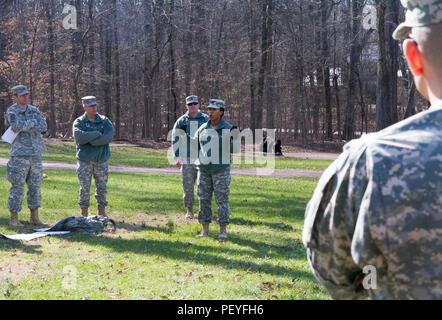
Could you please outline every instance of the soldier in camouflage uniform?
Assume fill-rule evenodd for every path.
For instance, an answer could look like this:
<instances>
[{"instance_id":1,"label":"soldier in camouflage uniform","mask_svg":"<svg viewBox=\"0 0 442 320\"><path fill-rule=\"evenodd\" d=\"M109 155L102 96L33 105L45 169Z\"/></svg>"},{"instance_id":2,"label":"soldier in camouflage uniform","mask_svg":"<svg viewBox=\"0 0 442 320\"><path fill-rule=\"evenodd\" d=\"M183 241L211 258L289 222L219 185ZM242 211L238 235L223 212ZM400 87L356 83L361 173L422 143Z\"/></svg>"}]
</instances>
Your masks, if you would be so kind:
<instances>
[{"instance_id":1,"label":"soldier in camouflage uniform","mask_svg":"<svg viewBox=\"0 0 442 320\"><path fill-rule=\"evenodd\" d=\"M45 119L41 112L36 107L29 105L29 92L25 86L20 85L12 88L13 96L16 103L9 108L5 115L5 125L12 127L13 132L18 134L12 144L10 154L10 159L7 165L7 178L11 184L11 187L8 202L8 206L11 216L10 225L14 227L19 227L23 226L19 221L18 214L22 209L22 204L24 193L24 186L26 182L28 186L27 198L28 206L31 211L31 215L30 222L35 225L43 225L38 216L38 210L41 204L41 186L43 175L42 159L41 155L46 149L42 136L47 130L47 124Z\"/></svg>"},{"instance_id":2,"label":"soldier in camouflage uniform","mask_svg":"<svg viewBox=\"0 0 442 320\"><path fill-rule=\"evenodd\" d=\"M85 114L75 120L73 127L73 132L77 147L76 157L78 161L77 165L77 175L79 179L80 189L79 205L81 209L82 216L87 217L90 204L90 189L92 176L94 177L96 190L95 196L98 206L98 214L101 216L106 216L105 209L108 203L106 199L108 178L109 174L108 169L108 160L111 156L109 143L113 140L115 130L114 127L109 119L97 113L97 103L96 98L92 96L82 98Z\"/></svg>"},{"instance_id":3,"label":"soldier in camouflage uniform","mask_svg":"<svg viewBox=\"0 0 442 320\"><path fill-rule=\"evenodd\" d=\"M203 227L200 237L205 237L209 235L209 226L212 221L212 194L214 194L218 207L218 217L217 222L220 226L219 239L227 239L226 227L230 222L229 202L230 184L231 180L230 169L230 156L233 147L232 140L230 133L234 127L224 120L225 102L221 100L211 99L208 108L208 113L211 120L200 127L194 138L198 141L200 152L197 162L198 170L198 194L200 206L200 210L198 218Z\"/></svg>"},{"instance_id":4,"label":"soldier in camouflage uniform","mask_svg":"<svg viewBox=\"0 0 442 320\"><path fill-rule=\"evenodd\" d=\"M172 138L176 161L177 166L181 167L182 179L184 195L183 194L184 205L187 209L186 219L194 219L194 214L193 208L194 202L194 190L198 172L195 163L198 156L198 149L196 143L191 143L191 138L201 126L209 120L209 117L199 111L200 106L199 101L197 96L190 96L186 98L186 108L189 111L177 120L174 126L172 134ZM194 154L192 158L192 149Z\"/></svg>"},{"instance_id":5,"label":"soldier in camouflage uniform","mask_svg":"<svg viewBox=\"0 0 442 320\"><path fill-rule=\"evenodd\" d=\"M373 299L442 299L442 97L442 36L442 0L402 0L402 4L408 9L406 22L400 25L393 35L396 40L407 38L403 43L404 52L418 89L433 104L430 109L379 132L367 135L346 145L343 154L329 167L321 178L312 198L307 207L303 235L303 242L307 248L308 261L316 277L335 299L362 299L369 296Z\"/></svg>"}]
</instances>

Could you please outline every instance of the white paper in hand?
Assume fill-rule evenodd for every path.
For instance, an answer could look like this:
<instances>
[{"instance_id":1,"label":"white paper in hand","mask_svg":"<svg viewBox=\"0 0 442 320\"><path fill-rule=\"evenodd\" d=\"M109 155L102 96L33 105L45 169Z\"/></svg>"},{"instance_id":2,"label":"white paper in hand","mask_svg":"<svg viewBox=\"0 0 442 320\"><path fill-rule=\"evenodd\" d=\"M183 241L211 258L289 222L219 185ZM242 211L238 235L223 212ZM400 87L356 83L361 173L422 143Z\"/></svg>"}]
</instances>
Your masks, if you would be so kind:
<instances>
[{"instance_id":1,"label":"white paper in hand","mask_svg":"<svg viewBox=\"0 0 442 320\"><path fill-rule=\"evenodd\" d=\"M13 132L12 127L8 127L10 128L3 134L2 139L4 141L10 144L12 144L15 139L16 138L18 134Z\"/></svg>"}]
</instances>

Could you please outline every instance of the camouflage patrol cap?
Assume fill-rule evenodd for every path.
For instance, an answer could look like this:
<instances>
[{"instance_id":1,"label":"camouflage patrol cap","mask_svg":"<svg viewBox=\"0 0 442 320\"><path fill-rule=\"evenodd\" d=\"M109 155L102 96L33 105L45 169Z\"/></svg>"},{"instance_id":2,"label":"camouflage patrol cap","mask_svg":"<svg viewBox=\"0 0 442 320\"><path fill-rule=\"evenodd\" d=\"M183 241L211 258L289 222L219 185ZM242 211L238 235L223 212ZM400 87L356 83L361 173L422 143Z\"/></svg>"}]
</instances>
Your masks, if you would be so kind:
<instances>
[{"instance_id":1,"label":"camouflage patrol cap","mask_svg":"<svg viewBox=\"0 0 442 320\"><path fill-rule=\"evenodd\" d=\"M221 108L225 110L226 108L225 101L217 99L210 99L209 103L210 103L208 107L207 108L221 109Z\"/></svg>"},{"instance_id":2,"label":"camouflage patrol cap","mask_svg":"<svg viewBox=\"0 0 442 320\"><path fill-rule=\"evenodd\" d=\"M14 87L13 86L12 91L13 95L17 95L20 96L24 95L29 94L29 92L26 87L27 86L22 85L18 85Z\"/></svg>"},{"instance_id":3,"label":"camouflage patrol cap","mask_svg":"<svg viewBox=\"0 0 442 320\"><path fill-rule=\"evenodd\" d=\"M199 103L199 101L197 96L190 96L186 98L186 105L188 105L192 103L200 104Z\"/></svg>"},{"instance_id":4,"label":"camouflage patrol cap","mask_svg":"<svg viewBox=\"0 0 442 320\"><path fill-rule=\"evenodd\" d=\"M84 106L88 107L92 106L97 105L96 97L92 96L82 97L82 102Z\"/></svg>"},{"instance_id":5,"label":"camouflage patrol cap","mask_svg":"<svg viewBox=\"0 0 442 320\"><path fill-rule=\"evenodd\" d=\"M422 27L440 23L442 22L442 0L401 0L402 5L407 8L406 19L404 23L400 24L393 34L393 38L397 40L402 40L406 38L410 33L412 28L417 27Z\"/></svg>"}]
</instances>

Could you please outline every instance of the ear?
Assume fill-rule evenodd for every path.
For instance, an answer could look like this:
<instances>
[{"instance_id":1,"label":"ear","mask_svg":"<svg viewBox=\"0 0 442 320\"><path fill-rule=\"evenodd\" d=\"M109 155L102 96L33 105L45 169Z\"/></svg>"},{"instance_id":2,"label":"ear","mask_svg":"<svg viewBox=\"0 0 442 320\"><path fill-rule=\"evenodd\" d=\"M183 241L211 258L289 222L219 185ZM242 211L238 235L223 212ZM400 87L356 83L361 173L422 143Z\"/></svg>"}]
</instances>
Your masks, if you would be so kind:
<instances>
[{"instance_id":1,"label":"ear","mask_svg":"<svg viewBox=\"0 0 442 320\"><path fill-rule=\"evenodd\" d=\"M409 67L412 72L414 76L422 76L424 72L424 65L421 51L419 49L418 45L414 40L410 39L406 39L404 42L403 47L405 56L407 60Z\"/></svg>"}]
</instances>

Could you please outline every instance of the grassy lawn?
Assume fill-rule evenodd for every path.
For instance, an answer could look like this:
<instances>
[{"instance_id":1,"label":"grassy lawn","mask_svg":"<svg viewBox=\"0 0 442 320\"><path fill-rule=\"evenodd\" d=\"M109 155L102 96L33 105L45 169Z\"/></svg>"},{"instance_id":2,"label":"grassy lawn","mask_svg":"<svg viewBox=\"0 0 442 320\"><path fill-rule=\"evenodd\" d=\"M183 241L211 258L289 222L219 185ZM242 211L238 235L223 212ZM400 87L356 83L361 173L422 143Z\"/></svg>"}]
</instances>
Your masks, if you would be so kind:
<instances>
[{"instance_id":1,"label":"grassy lawn","mask_svg":"<svg viewBox=\"0 0 442 320\"><path fill-rule=\"evenodd\" d=\"M0 240L0 299L240 299L329 299L328 295L316 281L309 269L301 239L305 207L312 194L317 179L278 179L235 176L232 181L230 202L231 208L231 224L228 229L229 239L222 242L217 239L218 226L211 224L211 236L205 239L195 238L201 229L197 221L188 222L183 217L181 182L179 175L156 175L111 173L108 186L109 214L120 224L116 234L107 233L95 236L73 234L65 236L43 238L30 242L16 242ZM43 182L42 190L43 198L41 213L42 219L52 224L62 218L79 213L77 208L78 182L74 172L62 171L45 171L50 177ZM8 228L7 198L9 183L4 178L0 180L0 233L14 234L19 231ZM27 220L29 215L26 209L20 215L21 222ZM0 167L0 176L5 178L5 169Z\"/></svg>"},{"instance_id":2,"label":"grassy lawn","mask_svg":"<svg viewBox=\"0 0 442 320\"><path fill-rule=\"evenodd\" d=\"M158 168L163 168L170 167L167 157L167 150L156 150L147 148L120 146L111 146L111 150L112 156L109 161L110 165L121 165L137 167ZM71 143L49 143L47 146L47 152L43 154L43 161L76 162L75 155L75 144ZM276 158L275 169L304 169L324 171L333 161L317 160L309 160L289 158ZM234 164L233 168L247 169L266 166L266 164L259 164L255 162L254 164L247 164L243 158L241 164ZM0 157L8 158L10 147L7 143L0 142Z\"/></svg>"}]
</instances>

